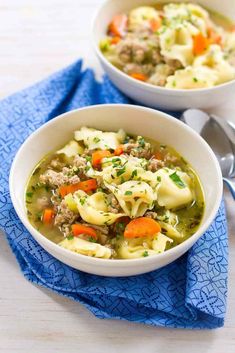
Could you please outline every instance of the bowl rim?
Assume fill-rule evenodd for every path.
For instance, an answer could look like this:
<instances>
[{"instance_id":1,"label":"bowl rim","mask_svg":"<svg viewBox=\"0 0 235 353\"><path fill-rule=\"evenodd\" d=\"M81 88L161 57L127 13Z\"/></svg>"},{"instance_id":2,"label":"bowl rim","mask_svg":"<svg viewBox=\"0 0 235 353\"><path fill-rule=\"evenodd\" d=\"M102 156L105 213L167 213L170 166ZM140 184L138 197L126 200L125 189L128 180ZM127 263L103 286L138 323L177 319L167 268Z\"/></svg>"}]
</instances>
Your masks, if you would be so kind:
<instances>
[{"instance_id":1,"label":"bowl rim","mask_svg":"<svg viewBox=\"0 0 235 353\"><path fill-rule=\"evenodd\" d=\"M112 64L108 61L100 49L98 43L96 43L95 37L94 32L95 34L95 25L101 12L109 2L114 0L104 0L102 4L98 6L92 20L91 25L91 40L92 46L97 56L109 69L114 71L116 75L118 75L124 80L128 80L126 81L133 85L136 84L141 89L145 89L152 92L159 93L164 93L164 92L168 95L176 96L180 96L183 94L190 95L194 95L206 93L219 90L231 85L235 85L235 77L234 79L212 87L206 88L182 89L173 89L165 87L158 86L145 82L140 81L133 78L117 68Z\"/></svg>"},{"instance_id":2,"label":"bowl rim","mask_svg":"<svg viewBox=\"0 0 235 353\"><path fill-rule=\"evenodd\" d=\"M158 260L176 255L177 259L181 249L183 253L189 249L205 232L209 227L213 221L219 208L222 198L223 188L222 173L217 159L209 145L191 128L179 120L168 114L161 111L136 105L126 104L99 104L97 105L89 106L72 110L62 114L43 124L32 133L29 136L23 143L18 150L15 156L11 166L9 178L9 186L10 196L15 210L20 220L33 237L43 247L42 243L46 244L47 248L51 249L55 253L61 252L65 257L75 261L79 260L85 264L99 264L102 266L116 266L123 267L128 266L133 267L137 264L141 263L145 264L153 262L158 259ZM85 110L108 109L110 108L121 108L142 110L144 114L147 110L148 111L157 115L161 115L161 117L170 121L184 129L186 133L192 134L204 147L209 153L213 162L218 179L218 184L216 190L216 198L210 215L193 235L182 243L171 249L155 256L144 257L135 259L106 259L91 257L77 253L71 251L61 247L57 244L47 238L33 227L27 218L26 209L22 210L20 204L18 204L13 185L16 174L16 165L25 148L29 148L30 144L38 134L47 129L58 121L65 119L71 115ZM190 243L192 244L188 247L186 246ZM25 204L25 199L23 203Z\"/></svg>"}]
</instances>

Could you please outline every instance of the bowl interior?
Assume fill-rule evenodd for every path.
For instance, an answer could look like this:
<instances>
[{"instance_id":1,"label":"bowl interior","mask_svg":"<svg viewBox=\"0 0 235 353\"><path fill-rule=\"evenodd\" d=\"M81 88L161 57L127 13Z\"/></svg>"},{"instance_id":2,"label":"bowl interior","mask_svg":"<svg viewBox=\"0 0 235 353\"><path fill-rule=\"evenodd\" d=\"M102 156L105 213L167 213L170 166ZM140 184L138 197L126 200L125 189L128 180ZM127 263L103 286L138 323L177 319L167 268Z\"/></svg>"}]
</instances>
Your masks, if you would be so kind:
<instances>
[{"instance_id":1,"label":"bowl interior","mask_svg":"<svg viewBox=\"0 0 235 353\"><path fill-rule=\"evenodd\" d=\"M115 131L121 128L132 134L141 135L160 141L161 143L170 145L176 149L193 167L199 176L204 190L206 206L203 220L201 228L209 227L208 220L213 216L217 210L221 199L222 189L222 181L221 174L218 163L213 153L205 141L190 128L176 119L160 112L146 108L136 106L124 105L105 105L81 109L67 113L47 123L28 138L19 151L13 164L10 179L10 186L12 199L17 212L25 224L29 223L26 218L25 197L25 187L30 174L37 163L49 152L57 149L73 137L74 130L78 129L82 126L87 126L108 131Z\"/></svg>"},{"instance_id":2,"label":"bowl interior","mask_svg":"<svg viewBox=\"0 0 235 353\"><path fill-rule=\"evenodd\" d=\"M105 37L107 31L107 27L110 21L115 14L128 11L138 6L154 4L161 3L178 2L182 2L182 0L127 0L123 1L117 0L108 0L102 5L100 9L97 13L93 26L93 37L95 40L96 45L98 45L101 39ZM191 0L190 2L199 4L210 9L215 11L231 19L235 20L235 11L234 0L212 0Z\"/></svg>"},{"instance_id":3,"label":"bowl interior","mask_svg":"<svg viewBox=\"0 0 235 353\"><path fill-rule=\"evenodd\" d=\"M101 39L105 37L108 25L112 17L116 14L122 12L128 11L135 7L145 5L160 3L179 2L177 3L186 2L197 3L201 5L217 12L235 21L235 1L231 0L212 0L193 0L189 1L175 0L130 0L121 1L113 0L108 0L103 4L98 12L93 24L93 37L95 41L96 45L98 45Z\"/></svg>"}]
</instances>

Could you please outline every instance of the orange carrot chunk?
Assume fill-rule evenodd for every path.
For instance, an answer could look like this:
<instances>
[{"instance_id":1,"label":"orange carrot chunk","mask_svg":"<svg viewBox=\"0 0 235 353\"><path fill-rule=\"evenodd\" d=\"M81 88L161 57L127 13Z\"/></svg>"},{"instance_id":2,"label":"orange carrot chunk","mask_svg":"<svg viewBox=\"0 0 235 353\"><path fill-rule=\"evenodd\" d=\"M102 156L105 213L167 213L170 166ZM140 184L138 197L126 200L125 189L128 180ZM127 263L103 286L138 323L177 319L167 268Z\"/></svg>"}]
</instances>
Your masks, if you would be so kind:
<instances>
[{"instance_id":1,"label":"orange carrot chunk","mask_svg":"<svg viewBox=\"0 0 235 353\"><path fill-rule=\"evenodd\" d=\"M141 73L132 73L128 76L131 76L132 78L145 82L143 81L147 81L147 76Z\"/></svg>"},{"instance_id":2,"label":"orange carrot chunk","mask_svg":"<svg viewBox=\"0 0 235 353\"><path fill-rule=\"evenodd\" d=\"M42 219L43 223L49 225L47 224L51 224L55 215L53 209L48 209L50 208L44 210Z\"/></svg>"},{"instance_id":3,"label":"orange carrot chunk","mask_svg":"<svg viewBox=\"0 0 235 353\"><path fill-rule=\"evenodd\" d=\"M216 44L221 45L222 39L221 35L220 35L212 28L208 28L208 32L207 30L208 33L209 43L214 44Z\"/></svg>"},{"instance_id":4,"label":"orange carrot chunk","mask_svg":"<svg viewBox=\"0 0 235 353\"><path fill-rule=\"evenodd\" d=\"M123 37L125 34L127 26L128 18L126 14L119 14L114 16L112 21L109 26L108 31L111 35L119 37Z\"/></svg>"},{"instance_id":5,"label":"orange carrot chunk","mask_svg":"<svg viewBox=\"0 0 235 353\"><path fill-rule=\"evenodd\" d=\"M194 51L194 55L199 55L203 54L204 51L208 48L209 42L208 38L206 37L201 33L199 33L199 34L193 37L194 45L193 49Z\"/></svg>"},{"instance_id":6,"label":"orange carrot chunk","mask_svg":"<svg viewBox=\"0 0 235 353\"><path fill-rule=\"evenodd\" d=\"M157 32L160 27L161 27L162 21L160 18L158 19L151 19L150 22L150 27L153 32Z\"/></svg>"},{"instance_id":7,"label":"orange carrot chunk","mask_svg":"<svg viewBox=\"0 0 235 353\"><path fill-rule=\"evenodd\" d=\"M97 239L97 234L95 230L92 227L86 226L82 224L73 224L72 227L72 231L73 235L77 237L78 236L82 234L87 235L93 238L93 239Z\"/></svg>"},{"instance_id":8,"label":"orange carrot chunk","mask_svg":"<svg viewBox=\"0 0 235 353\"><path fill-rule=\"evenodd\" d=\"M159 151L158 151L154 153L154 158L158 159L159 160L163 160L163 156L161 152Z\"/></svg>"},{"instance_id":9,"label":"orange carrot chunk","mask_svg":"<svg viewBox=\"0 0 235 353\"><path fill-rule=\"evenodd\" d=\"M139 218L133 219L126 227L124 233L124 237L129 239L136 238L146 237L150 237L155 235L161 231L161 228L158 222L150 218L146 217L141 217Z\"/></svg>"},{"instance_id":10,"label":"orange carrot chunk","mask_svg":"<svg viewBox=\"0 0 235 353\"><path fill-rule=\"evenodd\" d=\"M62 197L65 197L67 194L72 193L73 193L78 190L82 190L85 192L87 192L92 191L97 189L97 183L96 179L88 179L90 180L83 181L75 184L67 185L63 185L59 188L59 192Z\"/></svg>"},{"instance_id":11,"label":"orange carrot chunk","mask_svg":"<svg viewBox=\"0 0 235 353\"><path fill-rule=\"evenodd\" d=\"M96 150L93 154L92 152L92 163L93 167L97 168L100 167L101 163L103 158L111 156L111 155L110 151L106 150L101 150L97 151Z\"/></svg>"},{"instance_id":12,"label":"orange carrot chunk","mask_svg":"<svg viewBox=\"0 0 235 353\"><path fill-rule=\"evenodd\" d=\"M118 146L115 150L114 153L115 156L119 156L124 153L123 145Z\"/></svg>"},{"instance_id":13,"label":"orange carrot chunk","mask_svg":"<svg viewBox=\"0 0 235 353\"><path fill-rule=\"evenodd\" d=\"M111 40L111 44L115 44L120 43L118 42L122 39L118 36L114 36L116 37L112 37Z\"/></svg>"}]
</instances>

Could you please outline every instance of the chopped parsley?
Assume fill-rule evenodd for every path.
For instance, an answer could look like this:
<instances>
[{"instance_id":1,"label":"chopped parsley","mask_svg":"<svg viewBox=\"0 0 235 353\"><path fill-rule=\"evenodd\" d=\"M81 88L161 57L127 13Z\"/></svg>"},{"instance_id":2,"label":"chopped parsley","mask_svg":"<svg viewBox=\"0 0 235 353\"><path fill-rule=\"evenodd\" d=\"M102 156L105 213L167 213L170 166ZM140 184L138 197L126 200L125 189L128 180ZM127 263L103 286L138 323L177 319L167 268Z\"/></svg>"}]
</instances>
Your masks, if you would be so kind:
<instances>
[{"instance_id":1,"label":"chopped parsley","mask_svg":"<svg viewBox=\"0 0 235 353\"><path fill-rule=\"evenodd\" d=\"M75 237L73 235L69 235L65 238L69 239L67 240L71 240Z\"/></svg>"},{"instance_id":2,"label":"chopped parsley","mask_svg":"<svg viewBox=\"0 0 235 353\"><path fill-rule=\"evenodd\" d=\"M198 79L195 77L193 77L193 81L196 82L198 82Z\"/></svg>"},{"instance_id":3,"label":"chopped parsley","mask_svg":"<svg viewBox=\"0 0 235 353\"><path fill-rule=\"evenodd\" d=\"M83 205L85 204L86 198L84 197L80 199L80 204Z\"/></svg>"},{"instance_id":4,"label":"chopped parsley","mask_svg":"<svg viewBox=\"0 0 235 353\"><path fill-rule=\"evenodd\" d=\"M118 170L117 171L117 176L120 176L125 173L126 169L125 166L123 167Z\"/></svg>"},{"instance_id":5,"label":"chopped parsley","mask_svg":"<svg viewBox=\"0 0 235 353\"><path fill-rule=\"evenodd\" d=\"M131 178L135 178L133 177L137 176L137 170L136 169L134 170L133 171L131 175Z\"/></svg>"},{"instance_id":6,"label":"chopped parsley","mask_svg":"<svg viewBox=\"0 0 235 353\"><path fill-rule=\"evenodd\" d=\"M185 184L181 179L175 171L174 173L173 173L170 175L169 176L172 181L180 188L185 188L186 186Z\"/></svg>"},{"instance_id":7,"label":"chopped parsley","mask_svg":"<svg viewBox=\"0 0 235 353\"><path fill-rule=\"evenodd\" d=\"M145 250L142 255L144 257L148 257L149 255L148 251L146 250Z\"/></svg>"},{"instance_id":8,"label":"chopped parsley","mask_svg":"<svg viewBox=\"0 0 235 353\"><path fill-rule=\"evenodd\" d=\"M141 147L145 147L145 142L144 138L140 136L139 138L138 136L138 143Z\"/></svg>"},{"instance_id":9,"label":"chopped parsley","mask_svg":"<svg viewBox=\"0 0 235 353\"><path fill-rule=\"evenodd\" d=\"M26 192L26 197L28 198L32 198L33 194L33 192Z\"/></svg>"},{"instance_id":10,"label":"chopped parsley","mask_svg":"<svg viewBox=\"0 0 235 353\"><path fill-rule=\"evenodd\" d=\"M89 237L88 240L89 242L96 243L96 239L92 238L94 237Z\"/></svg>"},{"instance_id":11,"label":"chopped parsley","mask_svg":"<svg viewBox=\"0 0 235 353\"><path fill-rule=\"evenodd\" d=\"M129 196L127 195L132 195L132 191L129 191L129 190L125 192L125 195Z\"/></svg>"},{"instance_id":12,"label":"chopped parsley","mask_svg":"<svg viewBox=\"0 0 235 353\"><path fill-rule=\"evenodd\" d=\"M100 138L96 137L94 137L93 140L95 143L99 143L101 141Z\"/></svg>"},{"instance_id":13,"label":"chopped parsley","mask_svg":"<svg viewBox=\"0 0 235 353\"><path fill-rule=\"evenodd\" d=\"M160 182L161 182L161 177L159 176L157 176L157 181Z\"/></svg>"}]
</instances>

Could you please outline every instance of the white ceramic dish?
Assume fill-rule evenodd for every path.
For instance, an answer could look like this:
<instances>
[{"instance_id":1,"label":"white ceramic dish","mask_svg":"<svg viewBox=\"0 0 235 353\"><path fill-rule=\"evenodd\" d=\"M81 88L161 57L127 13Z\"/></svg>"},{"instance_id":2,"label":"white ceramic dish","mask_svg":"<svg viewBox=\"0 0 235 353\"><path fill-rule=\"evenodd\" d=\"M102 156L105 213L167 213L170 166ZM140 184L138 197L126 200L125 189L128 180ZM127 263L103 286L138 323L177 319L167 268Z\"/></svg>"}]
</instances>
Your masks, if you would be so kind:
<instances>
[{"instance_id":1,"label":"white ceramic dish","mask_svg":"<svg viewBox=\"0 0 235 353\"><path fill-rule=\"evenodd\" d=\"M214 219L222 198L222 178L220 168L216 158L212 151L205 141L190 128L173 117L152 109L128 105L100 105L68 112L52 120L34 132L24 143L19 150L13 162L10 174L10 192L13 204L18 215L25 226L40 245L56 258L77 269L90 273L108 276L127 276L140 274L157 269L175 260L188 250L206 230ZM27 218L25 203L25 189L28 178L38 161L49 152L59 148L73 136L73 132L82 126L88 126L103 130L112 131L122 128L131 134L139 134L159 141L164 144L172 145L194 168L200 177L205 194L205 212L202 223L198 231L190 238L180 245L164 253L151 257L129 260L109 260L93 258L74 253L60 247L43 236L30 224Z\"/></svg>"},{"instance_id":2,"label":"white ceramic dish","mask_svg":"<svg viewBox=\"0 0 235 353\"><path fill-rule=\"evenodd\" d=\"M107 27L114 15L120 13L127 11L135 7L147 4L170 2L184 2L181 0L122 0L106 0L98 11L93 22L92 29L92 39L95 50L103 68L115 85L125 94L136 101L151 107L172 110L181 110L189 108L196 108L207 109L221 104L233 97L234 99L235 84L235 80L226 83L212 88L192 90L182 90L170 89L154 86L150 84L141 82L130 77L110 64L99 49L99 43L106 35ZM234 20L235 20L235 0L191 0L192 3L199 3L203 6L216 11Z\"/></svg>"}]
</instances>

